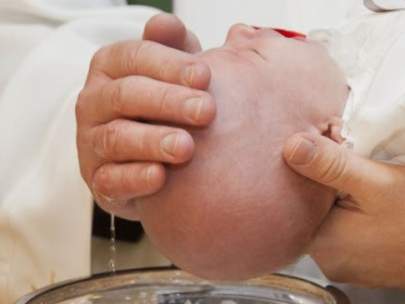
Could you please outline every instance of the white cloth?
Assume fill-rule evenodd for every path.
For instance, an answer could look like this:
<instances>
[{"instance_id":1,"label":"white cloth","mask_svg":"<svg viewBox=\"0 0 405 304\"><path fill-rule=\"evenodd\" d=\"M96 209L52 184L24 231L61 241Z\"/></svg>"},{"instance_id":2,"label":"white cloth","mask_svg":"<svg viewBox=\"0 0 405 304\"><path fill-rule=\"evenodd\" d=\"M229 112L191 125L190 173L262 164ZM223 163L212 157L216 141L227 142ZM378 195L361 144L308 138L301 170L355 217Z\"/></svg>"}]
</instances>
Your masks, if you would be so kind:
<instances>
[{"instance_id":1,"label":"white cloth","mask_svg":"<svg viewBox=\"0 0 405 304\"><path fill-rule=\"evenodd\" d=\"M9 304L25 293L54 282L84 276L90 274L90 248L92 204L90 194L80 176L76 155L74 105L78 91L83 85L92 55L101 45L123 39L140 38L145 22L158 11L150 8L140 7L113 7L125 1L93 0L60 1L30 0L0 0L0 128L1 132L0 173L0 304Z\"/></svg>"},{"instance_id":2,"label":"white cloth","mask_svg":"<svg viewBox=\"0 0 405 304\"><path fill-rule=\"evenodd\" d=\"M312 32L312 38L322 40L328 47L332 55L342 68L345 73L352 91L343 116L344 121L343 134L351 143L356 153L369 158L395 163L405 164L405 71L400 67L405 66L405 57L403 53L405 49L405 11L398 11L389 13L369 15L349 23L339 30Z\"/></svg>"},{"instance_id":3,"label":"white cloth","mask_svg":"<svg viewBox=\"0 0 405 304\"><path fill-rule=\"evenodd\" d=\"M374 11L381 11L379 12L392 10L403 9L405 6L405 1L403 0L364 0L365 5L370 9Z\"/></svg>"},{"instance_id":4,"label":"white cloth","mask_svg":"<svg viewBox=\"0 0 405 304\"><path fill-rule=\"evenodd\" d=\"M223 43L229 28L234 23L239 22L251 25L274 27L281 27L298 30L304 33L317 28L329 28L339 26L348 17L353 16L357 16L368 11L363 5L361 0L340 0L336 1L314 0L306 0L302 1L298 0L232 0L231 6L228 1L206 0L202 1L176 0L175 5L176 14L185 22L190 29L196 33L201 40L203 46L207 48L217 47Z\"/></svg>"}]
</instances>

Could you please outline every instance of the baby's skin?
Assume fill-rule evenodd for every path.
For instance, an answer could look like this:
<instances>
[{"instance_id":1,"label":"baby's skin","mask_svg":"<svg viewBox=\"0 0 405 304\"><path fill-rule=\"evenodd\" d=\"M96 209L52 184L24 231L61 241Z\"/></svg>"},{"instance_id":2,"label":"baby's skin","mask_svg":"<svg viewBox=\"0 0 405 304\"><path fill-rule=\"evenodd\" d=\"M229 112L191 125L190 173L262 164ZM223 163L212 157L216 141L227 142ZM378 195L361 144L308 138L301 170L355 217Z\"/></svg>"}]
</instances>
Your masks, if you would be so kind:
<instances>
[{"instance_id":1,"label":"baby's skin","mask_svg":"<svg viewBox=\"0 0 405 304\"><path fill-rule=\"evenodd\" d=\"M140 219L153 243L178 266L197 275L211 279L231 280L244 279L272 272L292 262L305 253L320 225L334 201L335 193L331 190L293 173L282 160L282 148L287 138L298 132L324 133L327 137L336 127L335 123L341 115L348 95L348 89L343 75L323 47L317 43L305 40L289 39L270 29L256 29L242 25L236 25L230 29L225 45L199 54L210 67L212 76L209 92L217 102L217 117L209 128L190 130L196 142L195 154L191 162L185 165L168 167L167 183L159 193L139 200L137 204Z\"/></svg>"}]
</instances>

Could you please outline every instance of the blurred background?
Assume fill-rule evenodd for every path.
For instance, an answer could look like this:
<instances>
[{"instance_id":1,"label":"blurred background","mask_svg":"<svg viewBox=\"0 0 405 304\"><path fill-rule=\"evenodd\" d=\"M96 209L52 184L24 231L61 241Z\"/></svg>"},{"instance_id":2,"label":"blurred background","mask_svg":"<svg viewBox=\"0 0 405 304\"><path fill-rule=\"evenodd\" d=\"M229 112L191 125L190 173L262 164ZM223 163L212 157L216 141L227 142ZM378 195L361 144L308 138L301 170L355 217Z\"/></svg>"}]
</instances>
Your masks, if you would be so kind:
<instances>
[{"instance_id":1,"label":"blurred background","mask_svg":"<svg viewBox=\"0 0 405 304\"><path fill-rule=\"evenodd\" d=\"M364 10L362 1L345 0L333 1L317 0L288 2L277 0L235 0L229 1L207 0L201 1L179 0L128 0L128 3L152 6L159 8L167 12L173 12L181 18L191 30L195 32L202 42L203 47L208 48L217 46L223 42L229 27L234 23L241 22L252 25L285 27L305 32L315 28L327 28L339 25L343 20L351 15L357 14L360 10ZM270 11L268 7L274 8ZM307 9L309 5L312 9ZM272 2L270 6L268 2ZM349 11L346 7L350 7Z\"/></svg>"},{"instance_id":2,"label":"blurred background","mask_svg":"<svg viewBox=\"0 0 405 304\"><path fill-rule=\"evenodd\" d=\"M128 0L128 3L131 4L146 5L156 7L161 9L167 12L171 12L173 8L172 1L170 0Z\"/></svg>"}]
</instances>

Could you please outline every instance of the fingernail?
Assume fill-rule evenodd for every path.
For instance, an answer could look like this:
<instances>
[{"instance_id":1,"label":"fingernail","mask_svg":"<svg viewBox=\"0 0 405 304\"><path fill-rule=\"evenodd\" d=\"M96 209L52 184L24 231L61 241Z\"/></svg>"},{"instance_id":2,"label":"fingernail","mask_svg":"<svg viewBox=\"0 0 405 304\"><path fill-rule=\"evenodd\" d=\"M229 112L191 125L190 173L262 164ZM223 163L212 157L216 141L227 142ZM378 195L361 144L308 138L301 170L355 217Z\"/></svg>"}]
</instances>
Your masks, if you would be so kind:
<instances>
[{"instance_id":1,"label":"fingernail","mask_svg":"<svg viewBox=\"0 0 405 304\"><path fill-rule=\"evenodd\" d=\"M294 146L292 150L293 151L289 159L289 163L296 165L302 165L307 164L313 160L315 153L315 144L311 141L306 138L300 137L295 140L295 142Z\"/></svg>"},{"instance_id":2,"label":"fingernail","mask_svg":"<svg viewBox=\"0 0 405 304\"><path fill-rule=\"evenodd\" d=\"M196 97L197 98L192 98L187 100L184 105L184 111L185 117L195 123L197 122L198 123L201 117L204 105L204 101L202 98Z\"/></svg>"},{"instance_id":3,"label":"fingernail","mask_svg":"<svg viewBox=\"0 0 405 304\"><path fill-rule=\"evenodd\" d=\"M192 88L196 78L197 77L199 77L199 75L203 75L205 68L202 64L195 63L186 67L184 71L183 70L182 80L183 84Z\"/></svg>"},{"instance_id":4,"label":"fingernail","mask_svg":"<svg viewBox=\"0 0 405 304\"><path fill-rule=\"evenodd\" d=\"M151 185L154 177L157 173L158 169L157 166L153 165L151 166L150 166L145 169L144 170L144 176L146 181L148 185Z\"/></svg>"},{"instance_id":5,"label":"fingernail","mask_svg":"<svg viewBox=\"0 0 405 304\"><path fill-rule=\"evenodd\" d=\"M182 139L183 135L175 133L174 133L167 135L161 142L161 147L164 152L172 156L175 156L177 147L180 141L182 141Z\"/></svg>"},{"instance_id":6,"label":"fingernail","mask_svg":"<svg viewBox=\"0 0 405 304\"><path fill-rule=\"evenodd\" d=\"M182 79L184 85L188 86L192 86L194 75L195 64L192 65L188 66L187 66L183 72Z\"/></svg>"}]
</instances>

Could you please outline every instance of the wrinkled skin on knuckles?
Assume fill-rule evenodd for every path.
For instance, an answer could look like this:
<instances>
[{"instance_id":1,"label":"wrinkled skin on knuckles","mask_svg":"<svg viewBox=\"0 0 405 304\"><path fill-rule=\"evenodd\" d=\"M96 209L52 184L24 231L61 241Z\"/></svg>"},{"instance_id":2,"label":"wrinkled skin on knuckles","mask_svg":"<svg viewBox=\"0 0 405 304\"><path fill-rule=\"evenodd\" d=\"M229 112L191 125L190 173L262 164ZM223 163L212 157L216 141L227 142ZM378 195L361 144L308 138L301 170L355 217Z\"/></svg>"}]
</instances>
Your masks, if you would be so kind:
<instances>
[{"instance_id":1,"label":"wrinkled skin on knuckles","mask_svg":"<svg viewBox=\"0 0 405 304\"><path fill-rule=\"evenodd\" d=\"M167 183L159 193L139 200L138 205L140 218L153 243L178 266L197 275L211 279L231 280L244 279L272 272L290 263L303 254L334 201L335 194L329 189L293 173L283 161L281 152L285 139L298 132L320 132L330 118L341 115L347 95L347 89L344 78L325 50L317 43L285 39L270 29L256 30L235 25L230 31L227 41L223 47L199 54L212 70L212 78L209 91L217 102L217 117L209 128L190 130L196 142L195 154L191 162L185 165L168 167Z\"/></svg>"}]
</instances>

